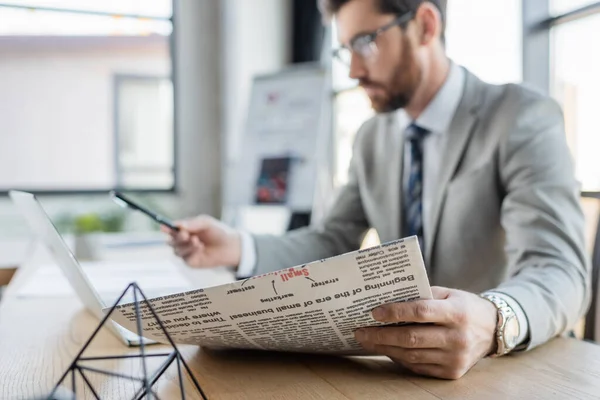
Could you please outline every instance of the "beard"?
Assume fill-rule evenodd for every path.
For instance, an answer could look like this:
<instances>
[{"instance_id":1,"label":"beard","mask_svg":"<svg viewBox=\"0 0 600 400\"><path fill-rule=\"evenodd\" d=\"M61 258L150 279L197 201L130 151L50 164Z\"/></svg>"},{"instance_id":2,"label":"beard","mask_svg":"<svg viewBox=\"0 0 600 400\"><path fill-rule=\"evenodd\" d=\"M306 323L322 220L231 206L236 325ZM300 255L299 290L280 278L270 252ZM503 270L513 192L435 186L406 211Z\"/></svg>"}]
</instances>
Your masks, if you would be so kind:
<instances>
[{"instance_id":1,"label":"beard","mask_svg":"<svg viewBox=\"0 0 600 400\"><path fill-rule=\"evenodd\" d=\"M364 88L370 88L377 89L381 94L369 95L372 107L377 113L385 113L394 111L406 107L412 99L417 89L422 78L422 70L413 51L412 44L406 35L403 37L403 50L401 56L401 62L394 70L393 75L388 84L380 83L366 79L360 79L360 85Z\"/></svg>"}]
</instances>

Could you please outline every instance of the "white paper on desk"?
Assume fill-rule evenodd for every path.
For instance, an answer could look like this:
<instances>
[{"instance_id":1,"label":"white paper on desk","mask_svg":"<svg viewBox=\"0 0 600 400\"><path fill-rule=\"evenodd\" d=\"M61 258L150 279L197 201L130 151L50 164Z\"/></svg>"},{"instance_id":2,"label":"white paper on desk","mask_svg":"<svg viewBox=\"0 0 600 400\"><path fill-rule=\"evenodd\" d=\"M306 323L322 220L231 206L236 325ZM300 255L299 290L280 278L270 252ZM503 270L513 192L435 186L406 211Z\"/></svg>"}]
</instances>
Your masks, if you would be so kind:
<instances>
[{"instance_id":1,"label":"white paper on desk","mask_svg":"<svg viewBox=\"0 0 600 400\"><path fill-rule=\"evenodd\" d=\"M171 261L143 262L134 263L130 262L82 262L81 265L93 286L107 304L115 301L120 293L126 288L128 284L135 281L148 296L158 296L192 289L194 285L179 272L177 268ZM17 292L17 296L24 297L59 297L72 295L74 291L58 266L52 263L40 266L28 280ZM231 281L230 275L226 276L218 271L207 271L207 282L214 283L223 283Z\"/></svg>"},{"instance_id":2,"label":"white paper on desk","mask_svg":"<svg viewBox=\"0 0 600 400\"><path fill-rule=\"evenodd\" d=\"M372 318L371 310L381 304L419 299L431 299L432 295L416 236L305 265L275 272L231 284L186 292L149 300L175 343L217 347L348 354L361 354L361 348L354 338L354 331L360 327L382 325ZM153 318L146 302L141 302L144 336L162 342L167 341ZM134 303L119 305L113 314L115 321L132 331L136 332Z\"/></svg>"}]
</instances>

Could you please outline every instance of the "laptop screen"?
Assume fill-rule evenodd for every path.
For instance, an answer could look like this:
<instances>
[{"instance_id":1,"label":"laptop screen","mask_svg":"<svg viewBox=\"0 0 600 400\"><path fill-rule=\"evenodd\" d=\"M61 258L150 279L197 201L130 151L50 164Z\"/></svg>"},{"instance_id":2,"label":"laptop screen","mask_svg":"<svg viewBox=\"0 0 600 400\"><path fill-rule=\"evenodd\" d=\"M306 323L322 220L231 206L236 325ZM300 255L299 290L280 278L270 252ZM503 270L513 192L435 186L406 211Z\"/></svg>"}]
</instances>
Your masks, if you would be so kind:
<instances>
[{"instance_id":1,"label":"laptop screen","mask_svg":"<svg viewBox=\"0 0 600 400\"><path fill-rule=\"evenodd\" d=\"M100 318L104 317L102 310L104 306L103 301L83 271L78 262L39 202L34 195L29 193L16 191L12 191L8 194L27 222L31 229L33 234L38 237L53 255L58 265L80 299L87 308Z\"/></svg>"}]
</instances>

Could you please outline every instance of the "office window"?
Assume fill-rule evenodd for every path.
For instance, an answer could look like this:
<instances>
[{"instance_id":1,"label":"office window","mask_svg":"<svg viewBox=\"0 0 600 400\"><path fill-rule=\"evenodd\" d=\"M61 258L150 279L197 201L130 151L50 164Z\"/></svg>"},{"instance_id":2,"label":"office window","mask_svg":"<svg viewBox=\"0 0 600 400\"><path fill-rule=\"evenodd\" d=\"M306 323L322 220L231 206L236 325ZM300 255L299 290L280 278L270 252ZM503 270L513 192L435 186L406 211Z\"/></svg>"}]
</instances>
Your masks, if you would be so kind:
<instances>
[{"instance_id":1,"label":"office window","mask_svg":"<svg viewBox=\"0 0 600 400\"><path fill-rule=\"evenodd\" d=\"M370 106L370 100L364 91L358 86L358 82L348 77L349 71L348 67L336 58L332 58L331 62L332 80L333 89L335 93L333 107L334 150L333 177L333 188L339 188L348 182L348 168L352 155L352 151L355 134L363 123L375 114ZM327 31L331 36L331 51L339 47L335 23L331 23L331 28Z\"/></svg>"},{"instance_id":2,"label":"office window","mask_svg":"<svg viewBox=\"0 0 600 400\"><path fill-rule=\"evenodd\" d=\"M600 10L595 14L558 25L551 30L552 56L552 75L551 91L554 97L561 103L565 116L565 122L568 142L575 160L577 178L581 183L583 192L600 192L600 113L598 113L598 95L600 91L600 52L596 51L593 42L600 34ZM570 3L592 3L581 1L570 1ZM562 4L567 2L561 1L555 1L555 3Z\"/></svg>"},{"instance_id":3,"label":"office window","mask_svg":"<svg viewBox=\"0 0 600 400\"><path fill-rule=\"evenodd\" d=\"M522 0L448 0L446 40L447 53L455 62L466 67L484 80L494 83L517 82L522 81L522 44L521 11ZM334 59L332 63L333 85L336 92L334 124L335 134L335 185L339 187L347 182L347 172L355 133L363 122L373 115L368 98L362 90L356 87L356 82L347 78L348 68ZM338 47L334 23L332 33L332 48Z\"/></svg>"},{"instance_id":4,"label":"office window","mask_svg":"<svg viewBox=\"0 0 600 400\"><path fill-rule=\"evenodd\" d=\"M175 184L174 167L173 88L171 74L172 0L14 0L0 2L0 51L2 58L0 65L0 117L2 128L0 132L0 192L13 188L42 192L73 192L104 191L115 187L140 190L171 190Z\"/></svg>"},{"instance_id":5,"label":"office window","mask_svg":"<svg viewBox=\"0 0 600 400\"><path fill-rule=\"evenodd\" d=\"M592 4L597 2L597 0L550 0L550 4L551 14L554 16L561 15L581 8Z\"/></svg>"},{"instance_id":6,"label":"office window","mask_svg":"<svg viewBox=\"0 0 600 400\"><path fill-rule=\"evenodd\" d=\"M142 189L150 187L162 187L167 188L173 185L172 167L174 150L172 133L173 121L173 90L171 80L165 77L154 77L118 75L115 80L116 86L115 98L116 106L116 136L118 140L117 170L121 171L117 185L133 189Z\"/></svg>"},{"instance_id":7,"label":"office window","mask_svg":"<svg viewBox=\"0 0 600 400\"><path fill-rule=\"evenodd\" d=\"M374 113L370 106L370 101L368 97L361 88L355 87L355 88L342 91L336 95L333 109L335 114L334 124L335 128L334 132L336 145L334 183L334 187L339 187L346 183L348 179L348 169L352 154L353 144L356 133L362 124L371 117Z\"/></svg>"},{"instance_id":8,"label":"office window","mask_svg":"<svg viewBox=\"0 0 600 400\"><path fill-rule=\"evenodd\" d=\"M68 10L82 12L95 12L119 15L136 15L150 17L154 17L169 18L172 13L172 5L171 1L159 0L154 0L150 1L146 0L4 0L0 3L4 5L14 5L37 12L37 8L49 8L63 10Z\"/></svg>"},{"instance_id":9,"label":"office window","mask_svg":"<svg viewBox=\"0 0 600 400\"><path fill-rule=\"evenodd\" d=\"M448 0L447 5L447 27L446 31L447 53L455 62L466 67L485 81L492 83L520 82L522 78L522 2L527 0Z\"/></svg>"}]
</instances>

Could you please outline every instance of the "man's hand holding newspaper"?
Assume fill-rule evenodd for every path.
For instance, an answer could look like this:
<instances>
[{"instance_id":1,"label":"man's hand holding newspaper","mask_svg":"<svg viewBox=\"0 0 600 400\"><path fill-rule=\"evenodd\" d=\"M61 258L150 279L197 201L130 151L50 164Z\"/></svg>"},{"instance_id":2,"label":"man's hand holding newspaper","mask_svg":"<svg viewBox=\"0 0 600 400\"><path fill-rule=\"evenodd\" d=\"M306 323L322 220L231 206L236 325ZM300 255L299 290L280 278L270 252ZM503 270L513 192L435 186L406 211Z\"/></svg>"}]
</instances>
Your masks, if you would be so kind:
<instances>
[{"instance_id":1,"label":"man's hand holding newspaper","mask_svg":"<svg viewBox=\"0 0 600 400\"><path fill-rule=\"evenodd\" d=\"M395 327L379 327L358 329L354 335L364 348L389 357L406 368L418 374L447 379L458 379L471 369L478 361L492 352L495 346L496 310L492 303L471 293L439 287L432 287L433 300L419 300L408 303L396 303L383 305L373 310L373 319L388 324L407 322L417 323Z\"/></svg>"},{"instance_id":2,"label":"man's hand holding newspaper","mask_svg":"<svg viewBox=\"0 0 600 400\"><path fill-rule=\"evenodd\" d=\"M458 379L481 359L493 351L495 346L496 308L488 301L468 292L436 287L430 288L422 258L416 238L409 238L373 248L253 278L242 282L151 300L176 342L221 347L232 347L348 354L383 354L415 373L446 379ZM225 259L235 266L240 260L240 240L237 232L208 217L202 217L183 222L181 233L172 232L170 243L177 254L193 267L209 267L221 265ZM117 321L126 327L134 322L131 305L123 305ZM150 333L150 337L159 341L164 338ZM152 329L145 317L146 327Z\"/></svg>"}]
</instances>

